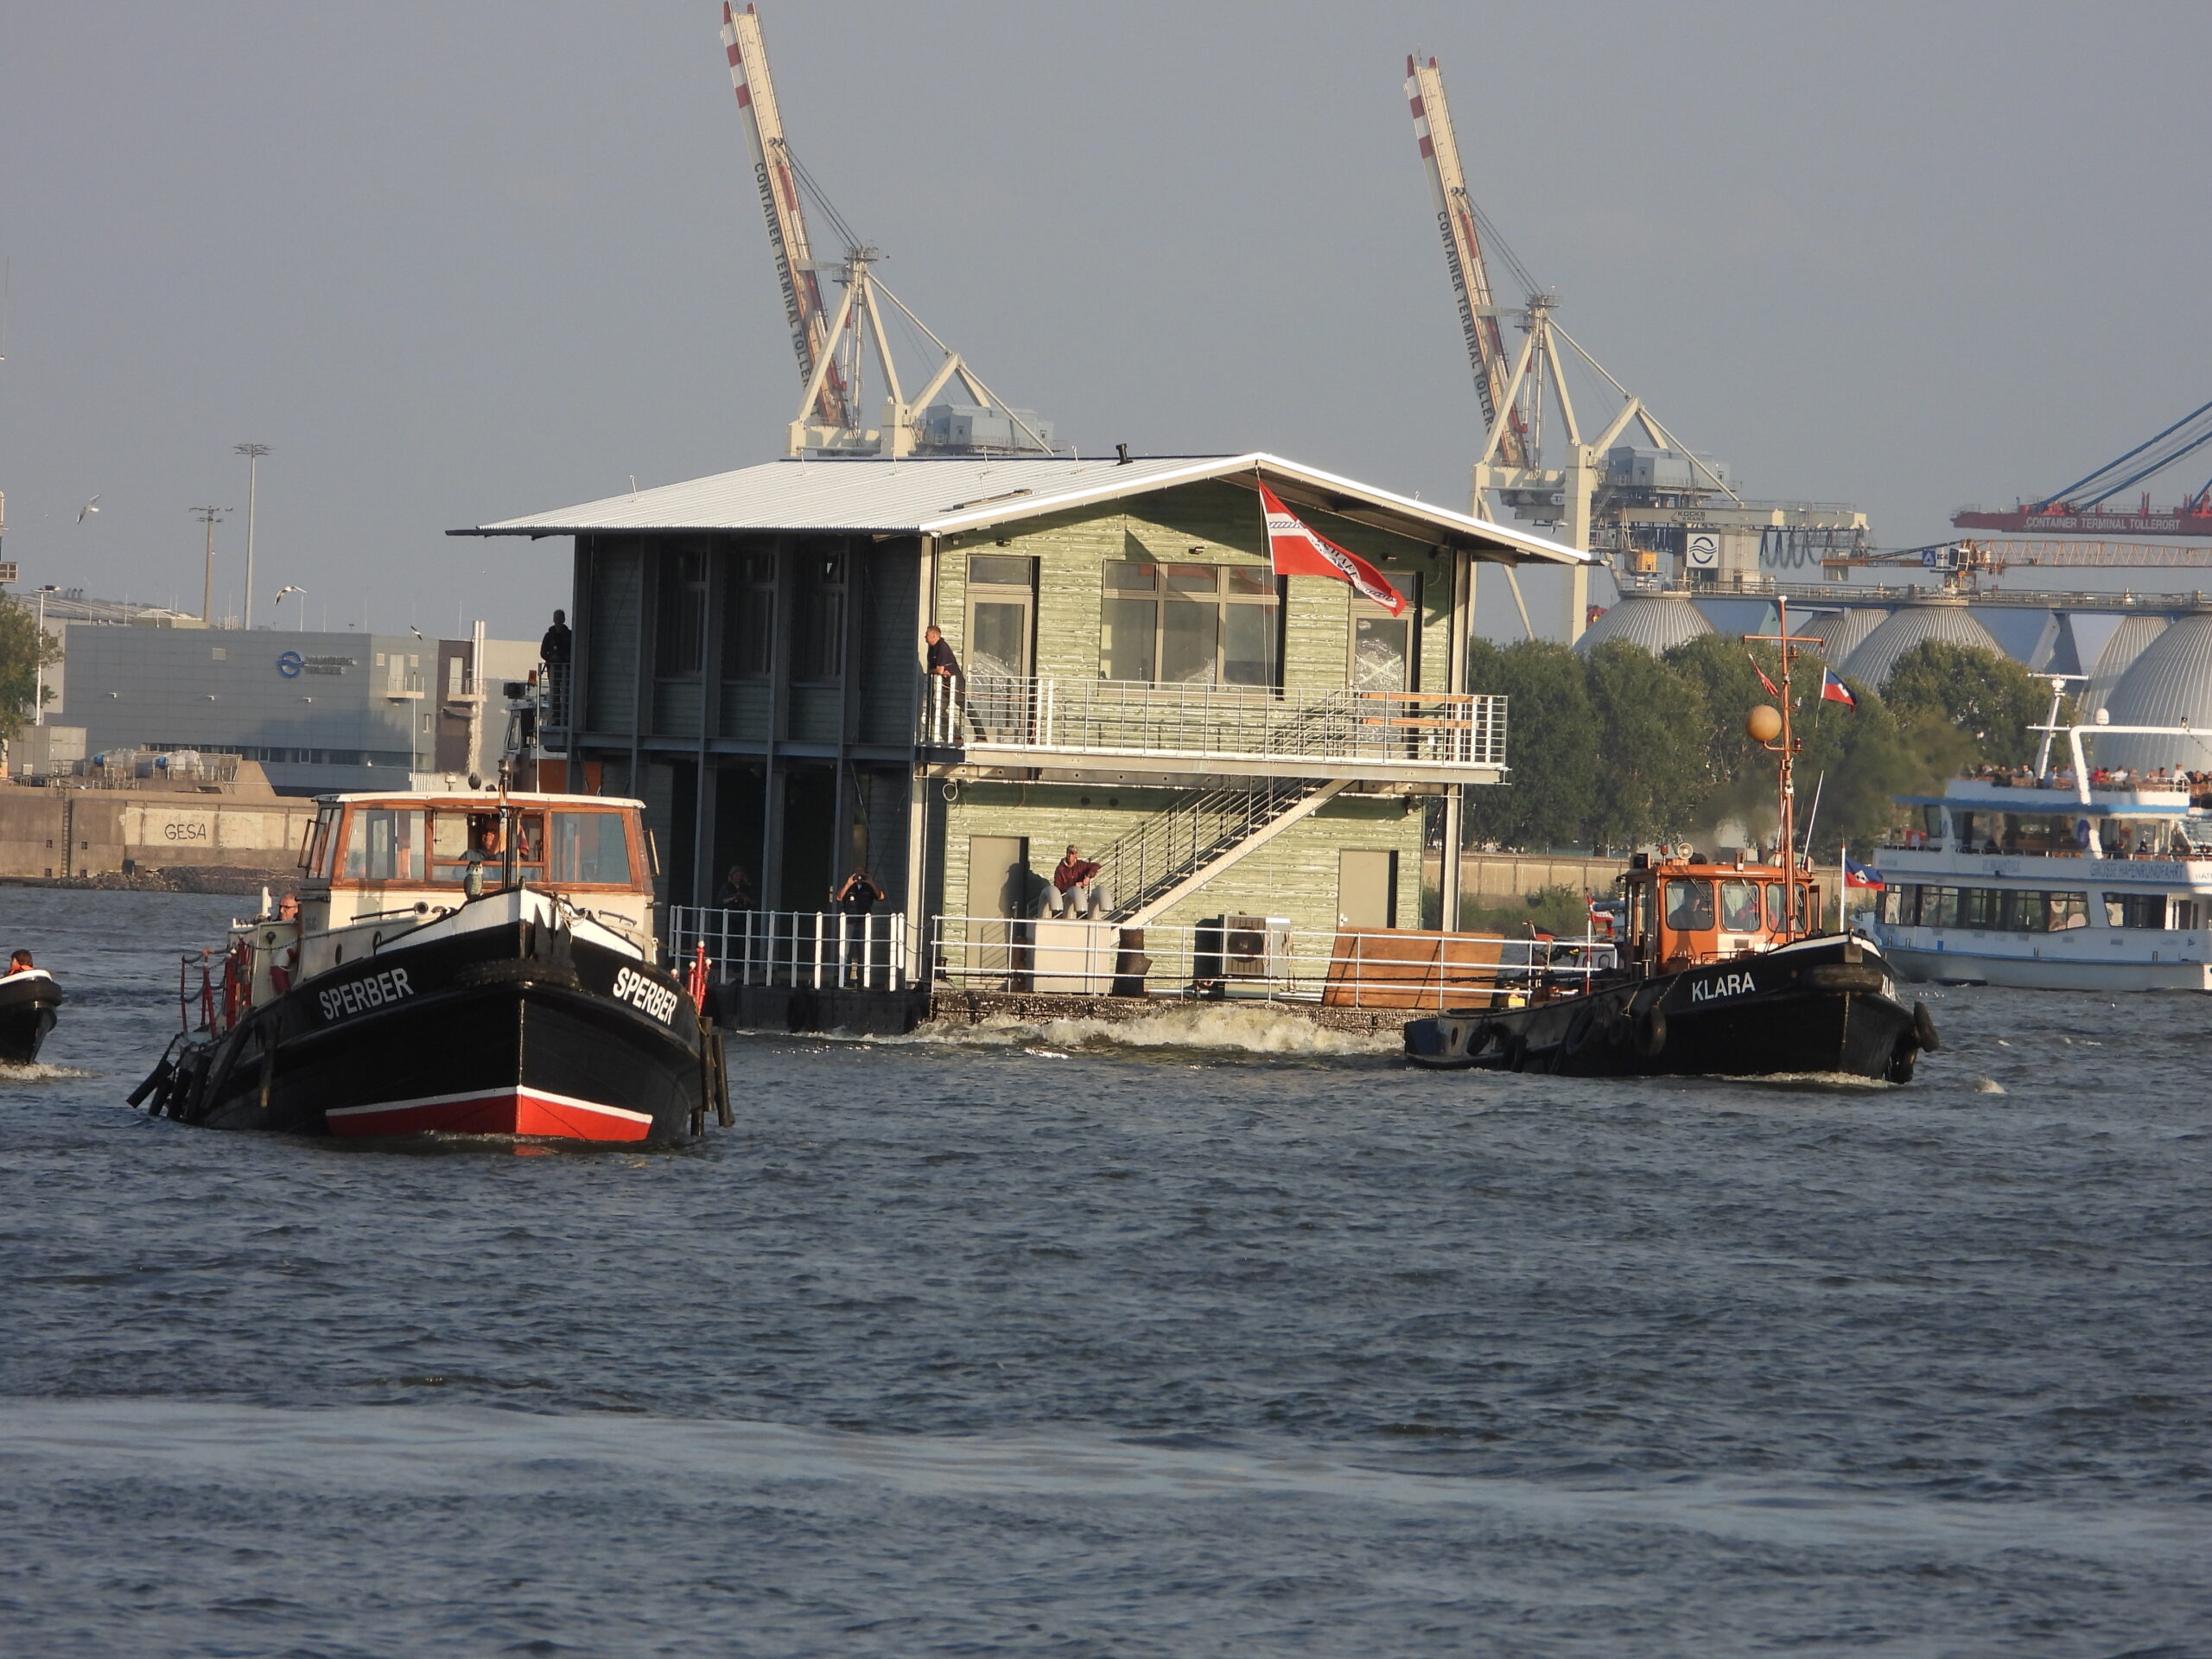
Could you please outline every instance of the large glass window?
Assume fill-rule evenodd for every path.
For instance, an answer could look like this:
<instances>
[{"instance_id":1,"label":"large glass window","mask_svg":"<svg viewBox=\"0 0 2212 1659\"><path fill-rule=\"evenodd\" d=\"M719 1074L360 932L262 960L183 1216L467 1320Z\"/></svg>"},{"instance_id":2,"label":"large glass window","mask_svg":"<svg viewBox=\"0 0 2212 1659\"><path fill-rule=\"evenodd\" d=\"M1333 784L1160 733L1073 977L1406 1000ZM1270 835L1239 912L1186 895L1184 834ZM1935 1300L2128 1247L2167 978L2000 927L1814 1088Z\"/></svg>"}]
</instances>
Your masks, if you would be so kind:
<instances>
[{"instance_id":1,"label":"large glass window","mask_svg":"<svg viewBox=\"0 0 2212 1659\"><path fill-rule=\"evenodd\" d=\"M697 677L702 671L705 638L706 555L702 548L693 547L673 550L661 563L655 646L655 672L663 678Z\"/></svg>"},{"instance_id":2,"label":"large glass window","mask_svg":"<svg viewBox=\"0 0 2212 1659\"><path fill-rule=\"evenodd\" d=\"M1100 675L1104 679L1158 683L1274 686L1277 676L1280 604L1277 585L1268 566L1219 566L1147 561L1114 561L1104 567L1101 618Z\"/></svg>"},{"instance_id":3,"label":"large glass window","mask_svg":"<svg viewBox=\"0 0 2212 1659\"><path fill-rule=\"evenodd\" d=\"M1397 615L1355 595L1351 604L1349 675L1353 690L1376 692L1402 692L1415 690L1418 601L1418 582L1410 575L1393 573L1392 581L1406 596L1408 602Z\"/></svg>"},{"instance_id":4,"label":"large glass window","mask_svg":"<svg viewBox=\"0 0 2212 1659\"><path fill-rule=\"evenodd\" d=\"M2161 893L2107 893L2103 899L2107 926L2116 928L2164 929L2167 924L2167 895Z\"/></svg>"},{"instance_id":5,"label":"large glass window","mask_svg":"<svg viewBox=\"0 0 2212 1659\"><path fill-rule=\"evenodd\" d=\"M550 880L554 884L588 884L631 885L632 877L624 816L608 811L564 811L553 814Z\"/></svg>"},{"instance_id":6,"label":"large glass window","mask_svg":"<svg viewBox=\"0 0 2212 1659\"><path fill-rule=\"evenodd\" d=\"M723 607L723 679L765 679L772 673L776 602L776 562L772 552L748 550L731 556L726 568Z\"/></svg>"},{"instance_id":7,"label":"large glass window","mask_svg":"<svg viewBox=\"0 0 2212 1659\"><path fill-rule=\"evenodd\" d=\"M794 558L795 583L791 664L791 678L798 683L834 681L842 675L844 620L849 557L842 547L832 549L816 544L801 546Z\"/></svg>"}]
</instances>

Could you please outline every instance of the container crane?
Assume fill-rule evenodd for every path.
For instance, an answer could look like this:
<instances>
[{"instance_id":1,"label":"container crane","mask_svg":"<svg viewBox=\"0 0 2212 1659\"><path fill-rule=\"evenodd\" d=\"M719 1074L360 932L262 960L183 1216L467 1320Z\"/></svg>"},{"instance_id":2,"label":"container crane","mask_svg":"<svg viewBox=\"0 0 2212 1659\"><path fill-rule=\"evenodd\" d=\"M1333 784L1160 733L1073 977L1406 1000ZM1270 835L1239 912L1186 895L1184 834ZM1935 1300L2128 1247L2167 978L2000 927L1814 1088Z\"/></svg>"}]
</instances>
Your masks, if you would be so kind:
<instances>
[{"instance_id":1,"label":"container crane","mask_svg":"<svg viewBox=\"0 0 2212 1659\"><path fill-rule=\"evenodd\" d=\"M804 392L787 433L789 454L1052 454L1051 428L1032 411L1014 410L990 391L962 359L887 289L872 272L881 251L861 244L789 149L769 71L760 20L751 3L741 14L724 0L721 36L750 152ZM887 307L906 319L940 355L916 396L906 397L886 329ZM843 289L835 310L825 306L819 276L825 266L812 253L801 200L810 195L845 241L844 257L831 267ZM863 376L871 350L886 391L879 423L871 429L863 412ZM934 401L957 382L975 402L966 405Z\"/></svg>"},{"instance_id":2,"label":"container crane","mask_svg":"<svg viewBox=\"0 0 2212 1659\"><path fill-rule=\"evenodd\" d=\"M1823 559L1823 572L1832 581L1846 580L1844 573L1853 568L1914 566L1939 573L1944 593L1969 594L1980 591L1981 577L1997 575L2011 568L2128 569L2212 568L2212 546L2097 541L2013 540L1969 540Z\"/></svg>"},{"instance_id":3,"label":"container crane","mask_svg":"<svg viewBox=\"0 0 2212 1659\"><path fill-rule=\"evenodd\" d=\"M2148 491L2143 493L2134 512L2107 507L2110 499L2212 444L2212 403L2208 403L2112 461L2050 496L2019 505L2009 512L1987 512L1974 508L1963 509L1952 518L1955 528L2003 531L2171 535L2212 537L2212 480L2174 508L2152 508Z\"/></svg>"},{"instance_id":4,"label":"container crane","mask_svg":"<svg viewBox=\"0 0 2212 1659\"><path fill-rule=\"evenodd\" d=\"M1493 490L1503 505L1535 522L1560 524L1568 544L1588 552L1601 495L1619 495L1624 505L1643 491L1609 488L1609 452L1632 425L1640 426L1655 446L1686 458L1688 476L1656 510L1669 524L1712 520L1704 505L1720 498L1737 509L1745 506L1717 468L1679 442L1651 411L1556 324L1554 295L1538 289L1499 243L1498 250L1529 290L1525 308L1512 313L1495 304L1479 231L1482 217L1468 192L1437 60L1408 56L1405 86L1421 157L1425 166L1485 421L1485 440L1473 468L1473 512L1485 517ZM1566 378L1562 344L1621 397L1620 405L1594 437L1586 442ZM1588 569L1578 566L1570 575L1567 638L1579 638L1588 617ZM1544 466L1543 416L1548 392L1563 433L1564 466ZM1511 315L1524 335L1517 353L1508 356L1499 320ZM1749 536L1754 565L1758 536Z\"/></svg>"}]
</instances>

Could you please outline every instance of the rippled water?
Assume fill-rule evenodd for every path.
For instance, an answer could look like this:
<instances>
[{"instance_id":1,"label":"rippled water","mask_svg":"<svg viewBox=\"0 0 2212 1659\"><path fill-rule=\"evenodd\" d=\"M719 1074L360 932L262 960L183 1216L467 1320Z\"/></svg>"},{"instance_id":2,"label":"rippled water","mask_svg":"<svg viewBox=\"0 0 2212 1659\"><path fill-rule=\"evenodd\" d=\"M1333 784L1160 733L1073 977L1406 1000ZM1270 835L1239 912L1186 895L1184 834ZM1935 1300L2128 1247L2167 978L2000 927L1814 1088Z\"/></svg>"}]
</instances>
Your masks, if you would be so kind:
<instances>
[{"instance_id":1,"label":"rippled water","mask_svg":"<svg viewBox=\"0 0 2212 1659\"><path fill-rule=\"evenodd\" d=\"M982 1029L881 1044L755 1039L732 1046L740 1126L687 1153L517 1154L458 1142L416 1156L184 1128L121 1104L175 1023L175 947L213 936L235 900L0 889L1 948L28 943L73 993L42 1068L0 1079L0 1650L46 1655L843 1654L2193 1654L2212 1650L2212 1302L2205 1001L1952 990L1933 999L1948 1043L1910 1088L1699 1082L1626 1084L1412 1071L1383 1046L1219 1010L1113 1034L1085 1025Z\"/></svg>"}]
</instances>

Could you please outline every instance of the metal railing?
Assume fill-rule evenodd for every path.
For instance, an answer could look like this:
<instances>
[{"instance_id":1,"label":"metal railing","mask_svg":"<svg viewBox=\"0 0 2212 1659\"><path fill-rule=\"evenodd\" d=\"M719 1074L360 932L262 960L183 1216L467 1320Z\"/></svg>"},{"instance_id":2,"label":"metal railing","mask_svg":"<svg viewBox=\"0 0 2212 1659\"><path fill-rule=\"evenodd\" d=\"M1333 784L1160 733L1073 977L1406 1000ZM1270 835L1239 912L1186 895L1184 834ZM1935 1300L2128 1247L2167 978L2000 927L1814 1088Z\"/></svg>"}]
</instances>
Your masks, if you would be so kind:
<instances>
[{"instance_id":1,"label":"metal railing","mask_svg":"<svg viewBox=\"0 0 2212 1659\"><path fill-rule=\"evenodd\" d=\"M849 918L838 912L735 911L708 907L671 906L669 912L668 944L671 969L680 976L695 962L699 945L706 945L711 983L828 989L902 990L908 988L906 918L900 912Z\"/></svg>"},{"instance_id":2,"label":"metal railing","mask_svg":"<svg viewBox=\"0 0 2212 1659\"><path fill-rule=\"evenodd\" d=\"M1142 821L1097 855L1103 870L1099 879L1114 901L1117 915L1132 915L1205 863L1236 847L1324 786L1321 780L1301 779L1257 779L1249 786L1232 785L1195 792Z\"/></svg>"},{"instance_id":3,"label":"metal railing","mask_svg":"<svg viewBox=\"0 0 2212 1659\"><path fill-rule=\"evenodd\" d=\"M944 916L931 919L931 971L938 983L963 989L1033 994L1147 995L1164 1000L1293 1001L1363 1008L1439 1008L1576 993L1591 976L1617 967L1617 946L1607 938L1522 939L1389 931L1329 932L1297 930L1278 918L1230 916L1208 925L1124 928L1110 922Z\"/></svg>"},{"instance_id":4,"label":"metal railing","mask_svg":"<svg viewBox=\"0 0 2212 1659\"><path fill-rule=\"evenodd\" d=\"M919 743L936 748L1005 747L1104 755L1183 755L1230 759L1342 760L1491 768L1504 766L1506 698L1493 695L1344 690L1287 697L1265 688L976 675L960 682L942 675L926 677Z\"/></svg>"}]
</instances>

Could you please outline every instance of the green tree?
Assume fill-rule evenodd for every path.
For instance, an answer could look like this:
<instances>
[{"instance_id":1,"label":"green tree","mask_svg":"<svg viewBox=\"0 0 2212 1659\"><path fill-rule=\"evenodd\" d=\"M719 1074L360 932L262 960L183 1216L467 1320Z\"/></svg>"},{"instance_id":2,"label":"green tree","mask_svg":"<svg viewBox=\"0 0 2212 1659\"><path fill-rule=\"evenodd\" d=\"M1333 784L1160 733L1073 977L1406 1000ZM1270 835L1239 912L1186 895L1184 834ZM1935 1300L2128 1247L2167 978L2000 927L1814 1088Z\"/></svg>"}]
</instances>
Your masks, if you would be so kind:
<instances>
[{"instance_id":1,"label":"green tree","mask_svg":"<svg viewBox=\"0 0 2212 1659\"><path fill-rule=\"evenodd\" d=\"M54 662L60 655L57 646L40 630L34 613L19 601L0 595L0 739L10 738L30 719L38 686L39 665Z\"/></svg>"},{"instance_id":2,"label":"green tree","mask_svg":"<svg viewBox=\"0 0 2212 1659\"><path fill-rule=\"evenodd\" d=\"M1594 800L1599 731L1587 692L1582 661L1564 645L1547 641L1524 641L1505 648L1477 639L1471 649L1468 685L1474 690L1508 696L1507 780L1503 785L1466 791L1468 840L1520 849L1564 846L1580 841Z\"/></svg>"},{"instance_id":3,"label":"green tree","mask_svg":"<svg viewBox=\"0 0 2212 1659\"><path fill-rule=\"evenodd\" d=\"M1986 649L1929 639L1897 661L1882 688L1882 696L1904 721L1913 716L1928 716L1970 738L1978 760L2012 766L2029 760L2038 740L2029 728L2044 722L2050 703L2049 686L2008 657Z\"/></svg>"},{"instance_id":4,"label":"green tree","mask_svg":"<svg viewBox=\"0 0 2212 1659\"><path fill-rule=\"evenodd\" d=\"M1706 794L1705 765L1712 714L1698 680L1623 640L1599 645L1585 660L1586 683L1599 731L1599 766L1586 837L1594 848L1620 849L1685 836L1694 826Z\"/></svg>"}]
</instances>

